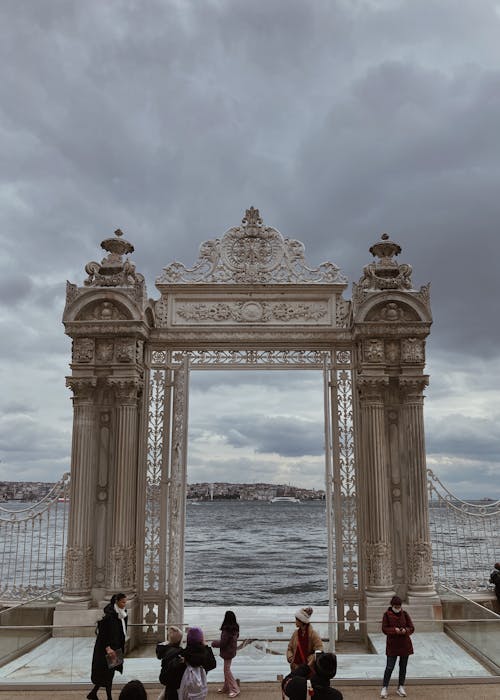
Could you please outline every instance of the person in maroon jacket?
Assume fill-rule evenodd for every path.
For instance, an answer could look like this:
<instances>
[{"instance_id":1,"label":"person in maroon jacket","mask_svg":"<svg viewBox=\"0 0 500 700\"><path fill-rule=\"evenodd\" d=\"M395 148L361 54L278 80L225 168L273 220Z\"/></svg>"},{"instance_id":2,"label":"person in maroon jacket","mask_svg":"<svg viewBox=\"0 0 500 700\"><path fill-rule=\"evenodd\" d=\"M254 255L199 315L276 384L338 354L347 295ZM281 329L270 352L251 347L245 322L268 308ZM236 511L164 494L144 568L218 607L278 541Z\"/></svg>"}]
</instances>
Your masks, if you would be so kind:
<instances>
[{"instance_id":1,"label":"person in maroon jacket","mask_svg":"<svg viewBox=\"0 0 500 700\"><path fill-rule=\"evenodd\" d=\"M381 693L381 698L388 698L388 687L392 672L395 666L397 658L399 657L399 677L397 693L399 697L406 697L406 692L404 688L408 658L413 652L413 646L410 637L414 631L414 627L410 615L402 609L402 601L400 597L394 596L390 602L390 606L384 614L382 622L382 631L387 636L386 645L386 653L387 661L383 681L383 685Z\"/></svg>"},{"instance_id":2,"label":"person in maroon jacket","mask_svg":"<svg viewBox=\"0 0 500 700\"><path fill-rule=\"evenodd\" d=\"M212 642L212 647L219 648L221 657L224 661L224 686L217 691L220 693L228 693L229 697L233 698L240 694L240 689L231 671L231 665L232 659L236 656L237 646L237 642L239 635L239 626L233 611L226 611L220 630L221 634L220 639Z\"/></svg>"}]
</instances>

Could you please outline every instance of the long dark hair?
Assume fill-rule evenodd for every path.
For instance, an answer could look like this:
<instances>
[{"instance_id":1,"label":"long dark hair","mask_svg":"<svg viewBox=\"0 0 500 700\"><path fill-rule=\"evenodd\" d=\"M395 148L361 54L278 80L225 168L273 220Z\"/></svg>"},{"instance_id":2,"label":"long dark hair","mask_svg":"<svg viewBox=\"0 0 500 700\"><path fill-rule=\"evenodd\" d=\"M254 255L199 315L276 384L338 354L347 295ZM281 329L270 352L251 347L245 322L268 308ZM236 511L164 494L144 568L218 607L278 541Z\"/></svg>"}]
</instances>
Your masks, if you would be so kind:
<instances>
[{"instance_id":1,"label":"long dark hair","mask_svg":"<svg viewBox=\"0 0 500 700\"><path fill-rule=\"evenodd\" d=\"M221 630L225 627L229 628L236 629L239 634L239 626L237 622L236 617L234 612L230 610L226 611L220 630Z\"/></svg>"}]
</instances>

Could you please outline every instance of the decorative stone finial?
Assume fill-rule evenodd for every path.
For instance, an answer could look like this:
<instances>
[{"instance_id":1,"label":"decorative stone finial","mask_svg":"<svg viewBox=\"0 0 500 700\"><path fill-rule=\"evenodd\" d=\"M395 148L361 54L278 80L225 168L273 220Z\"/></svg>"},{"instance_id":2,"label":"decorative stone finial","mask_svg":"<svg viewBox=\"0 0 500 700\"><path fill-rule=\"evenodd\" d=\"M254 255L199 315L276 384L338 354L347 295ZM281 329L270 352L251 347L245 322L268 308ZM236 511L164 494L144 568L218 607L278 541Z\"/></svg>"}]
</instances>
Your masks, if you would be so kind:
<instances>
[{"instance_id":1,"label":"decorative stone finial","mask_svg":"<svg viewBox=\"0 0 500 700\"><path fill-rule=\"evenodd\" d=\"M405 289L407 290L412 288L411 274L412 270L411 266L407 264L399 264L394 258L401 253L402 250L400 245L391 240L387 233L383 233L380 241L371 246L369 250L372 255L380 259L365 266L363 271L363 275L358 284L358 287L368 290Z\"/></svg>"},{"instance_id":2,"label":"decorative stone finial","mask_svg":"<svg viewBox=\"0 0 500 700\"><path fill-rule=\"evenodd\" d=\"M393 261L392 258L400 254L402 250L400 245L390 240L389 235L390 234L384 233L381 236L381 242L376 243L370 247L369 252L375 257L380 257L380 264L390 264L397 265L396 261Z\"/></svg>"},{"instance_id":3,"label":"decorative stone finial","mask_svg":"<svg viewBox=\"0 0 500 700\"><path fill-rule=\"evenodd\" d=\"M100 264L94 261L90 262L86 265L85 270L89 276L84 282L85 286L111 287L118 286L132 286L145 283L142 275L138 275L135 271L135 265L127 259L123 260L123 256L134 252L134 246L123 237L123 231L119 228L115 230L115 237L106 238L101 243L101 247L108 252L107 256L103 258Z\"/></svg>"}]
</instances>

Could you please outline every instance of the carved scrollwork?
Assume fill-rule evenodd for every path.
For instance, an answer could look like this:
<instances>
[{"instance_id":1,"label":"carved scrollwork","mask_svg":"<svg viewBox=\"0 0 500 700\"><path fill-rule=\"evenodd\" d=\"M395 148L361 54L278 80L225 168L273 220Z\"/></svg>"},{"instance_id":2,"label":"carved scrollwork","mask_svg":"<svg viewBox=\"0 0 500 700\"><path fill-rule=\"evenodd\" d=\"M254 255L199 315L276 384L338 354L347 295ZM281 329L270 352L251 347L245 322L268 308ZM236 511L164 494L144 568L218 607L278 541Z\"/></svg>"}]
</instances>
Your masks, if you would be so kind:
<instances>
[{"instance_id":1,"label":"carved scrollwork","mask_svg":"<svg viewBox=\"0 0 500 700\"><path fill-rule=\"evenodd\" d=\"M364 546L367 569L367 580L368 586L390 586L392 582L392 572L391 549L389 543L382 541L376 542L366 542Z\"/></svg>"},{"instance_id":2,"label":"carved scrollwork","mask_svg":"<svg viewBox=\"0 0 500 700\"><path fill-rule=\"evenodd\" d=\"M400 348L399 341L392 340L390 341L386 341L385 346L385 352L386 358L388 363L393 364L397 363L400 358Z\"/></svg>"},{"instance_id":3,"label":"carved scrollwork","mask_svg":"<svg viewBox=\"0 0 500 700\"><path fill-rule=\"evenodd\" d=\"M399 379L399 384L403 393L403 397L410 398L415 397L422 398L422 393L429 384L429 375L418 375L416 376L401 376Z\"/></svg>"},{"instance_id":4,"label":"carved scrollwork","mask_svg":"<svg viewBox=\"0 0 500 700\"><path fill-rule=\"evenodd\" d=\"M422 540L417 540L409 543L407 548L408 566L408 581L410 585L421 586L433 585L433 574L432 551L430 542Z\"/></svg>"},{"instance_id":5,"label":"carved scrollwork","mask_svg":"<svg viewBox=\"0 0 500 700\"><path fill-rule=\"evenodd\" d=\"M283 302L275 303L250 300L238 302L190 303L179 305L176 310L178 316L190 321L201 322L216 322L233 321L239 323L265 323L274 319L281 322L288 322L298 320L310 321L318 320L328 314L327 304L294 302Z\"/></svg>"},{"instance_id":6,"label":"carved scrollwork","mask_svg":"<svg viewBox=\"0 0 500 700\"><path fill-rule=\"evenodd\" d=\"M192 268L187 268L182 264L176 262L167 267L157 281L157 285L168 284L195 283L257 283L271 284L290 283L347 283L346 279L337 266L329 262L321 264L318 268L310 268L305 264L304 247L300 241L285 239L275 228L264 226L258 210L252 207L247 210L240 226L229 229L221 239L216 239L202 243L198 263Z\"/></svg>"},{"instance_id":7,"label":"carved scrollwork","mask_svg":"<svg viewBox=\"0 0 500 700\"><path fill-rule=\"evenodd\" d=\"M115 590L130 590L134 588L135 583L136 550L135 545L124 546L116 545L110 548L110 554L108 562L108 588Z\"/></svg>"}]
</instances>

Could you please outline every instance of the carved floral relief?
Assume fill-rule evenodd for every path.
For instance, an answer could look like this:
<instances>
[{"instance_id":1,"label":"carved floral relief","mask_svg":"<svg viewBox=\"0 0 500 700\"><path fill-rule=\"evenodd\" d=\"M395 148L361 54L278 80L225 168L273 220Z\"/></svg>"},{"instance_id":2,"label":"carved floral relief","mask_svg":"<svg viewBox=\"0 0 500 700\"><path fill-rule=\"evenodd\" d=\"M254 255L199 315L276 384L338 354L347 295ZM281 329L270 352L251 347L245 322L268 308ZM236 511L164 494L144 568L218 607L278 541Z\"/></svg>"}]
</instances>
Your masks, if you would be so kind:
<instances>
[{"instance_id":1,"label":"carved floral relief","mask_svg":"<svg viewBox=\"0 0 500 700\"><path fill-rule=\"evenodd\" d=\"M180 304L176 309L176 315L184 320L196 323L212 323L232 321L238 323L263 323L273 321L284 323L292 321L301 321L308 322L317 321L328 316L328 306L324 303L282 302L265 302L250 300L251 301L231 302L196 303L188 303Z\"/></svg>"}]
</instances>

